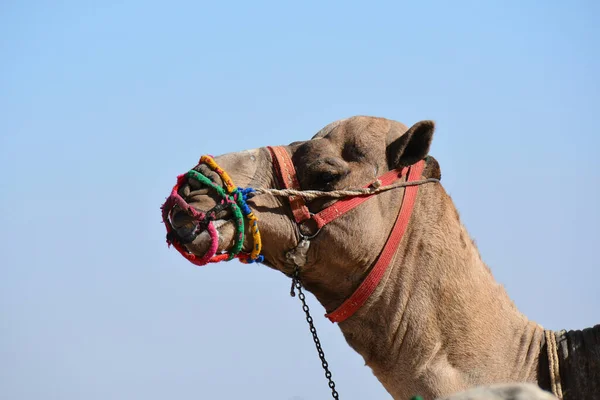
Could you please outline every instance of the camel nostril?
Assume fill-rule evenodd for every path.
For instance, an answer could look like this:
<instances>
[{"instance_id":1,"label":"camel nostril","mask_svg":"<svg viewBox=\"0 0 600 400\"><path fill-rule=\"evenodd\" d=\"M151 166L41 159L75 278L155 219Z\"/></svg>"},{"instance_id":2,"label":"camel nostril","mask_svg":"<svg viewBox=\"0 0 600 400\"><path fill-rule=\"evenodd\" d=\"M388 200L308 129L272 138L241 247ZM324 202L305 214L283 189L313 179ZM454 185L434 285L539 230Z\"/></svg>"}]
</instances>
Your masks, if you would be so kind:
<instances>
[{"instance_id":1,"label":"camel nostril","mask_svg":"<svg viewBox=\"0 0 600 400\"><path fill-rule=\"evenodd\" d=\"M170 221L173 228L177 229L183 226L192 221L194 218L186 212L181 210L178 206L175 206L170 215Z\"/></svg>"},{"instance_id":2,"label":"camel nostril","mask_svg":"<svg viewBox=\"0 0 600 400\"><path fill-rule=\"evenodd\" d=\"M198 221L187 213L181 210L177 210L172 213L170 218L171 224L177 235L182 242L190 242L194 240L198 233Z\"/></svg>"}]
</instances>

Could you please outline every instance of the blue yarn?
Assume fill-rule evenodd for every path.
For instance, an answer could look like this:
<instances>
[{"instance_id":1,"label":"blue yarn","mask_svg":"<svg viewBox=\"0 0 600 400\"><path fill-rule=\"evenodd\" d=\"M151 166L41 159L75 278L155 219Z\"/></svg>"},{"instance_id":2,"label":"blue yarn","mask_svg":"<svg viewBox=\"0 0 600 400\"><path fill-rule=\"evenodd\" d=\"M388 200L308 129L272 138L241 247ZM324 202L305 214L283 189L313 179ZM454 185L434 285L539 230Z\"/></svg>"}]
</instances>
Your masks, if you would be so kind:
<instances>
[{"instance_id":1,"label":"blue yarn","mask_svg":"<svg viewBox=\"0 0 600 400\"><path fill-rule=\"evenodd\" d=\"M248 215L252 212L246 202L247 200L247 194L254 191L252 188L249 188L242 190L238 187L234 193L238 194L237 198L236 200L244 215ZM250 189L250 191L247 190Z\"/></svg>"},{"instance_id":2,"label":"blue yarn","mask_svg":"<svg viewBox=\"0 0 600 400\"><path fill-rule=\"evenodd\" d=\"M249 187L244 189L243 190L242 192L244 193L246 201L249 198L253 197L253 196L256 192L253 188Z\"/></svg>"},{"instance_id":3,"label":"blue yarn","mask_svg":"<svg viewBox=\"0 0 600 400\"><path fill-rule=\"evenodd\" d=\"M244 263L249 264L256 263L260 263L264 261L264 256L262 255L258 255L256 259L253 259L249 258L245 260L244 259Z\"/></svg>"}]
</instances>

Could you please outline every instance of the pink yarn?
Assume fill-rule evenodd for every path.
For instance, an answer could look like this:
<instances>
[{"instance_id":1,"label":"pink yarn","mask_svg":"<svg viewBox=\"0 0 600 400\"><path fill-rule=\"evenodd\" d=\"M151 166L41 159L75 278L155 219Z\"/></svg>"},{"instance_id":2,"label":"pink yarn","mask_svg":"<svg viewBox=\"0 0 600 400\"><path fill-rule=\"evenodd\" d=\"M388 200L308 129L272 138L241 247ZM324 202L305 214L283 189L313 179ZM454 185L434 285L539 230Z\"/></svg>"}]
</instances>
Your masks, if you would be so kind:
<instances>
[{"instance_id":1,"label":"pink yarn","mask_svg":"<svg viewBox=\"0 0 600 400\"><path fill-rule=\"evenodd\" d=\"M207 230L211 239L211 244L209 248L204 255L200 259L190 260L196 265L200 266L208 264L210 260L216 253L218 246L218 233L211 220L208 225Z\"/></svg>"},{"instance_id":2,"label":"pink yarn","mask_svg":"<svg viewBox=\"0 0 600 400\"><path fill-rule=\"evenodd\" d=\"M162 218L168 234L174 231L169 222L169 214L173 207L176 205L190 213L196 221L201 221L205 219L205 214L188 205L183 198L179 195L178 191L180 187L185 181L185 175L178 175L176 184L173 188L170 195L162 206ZM171 243L168 240L168 245L173 245L185 258L194 264L200 266L207 265L215 255L218 248L218 233L212 222L213 221L209 221L207 228L211 241L209 248L203 256L199 258L195 255L188 252L183 245L177 242Z\"/></svg>"}]
</instances>

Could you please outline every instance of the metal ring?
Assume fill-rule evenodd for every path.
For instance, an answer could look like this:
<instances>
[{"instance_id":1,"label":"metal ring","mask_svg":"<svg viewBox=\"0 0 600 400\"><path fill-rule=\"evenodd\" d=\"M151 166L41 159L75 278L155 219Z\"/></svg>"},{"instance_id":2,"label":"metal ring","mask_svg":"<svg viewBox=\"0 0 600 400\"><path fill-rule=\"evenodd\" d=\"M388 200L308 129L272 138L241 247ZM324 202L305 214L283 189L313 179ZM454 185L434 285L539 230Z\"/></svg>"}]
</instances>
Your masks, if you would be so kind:
<instances>
[{"instance_id":1,"label":"metal ring","mask_svg":"<svg viewBox=\"0 0 600 400\"><path fill-rule=\"evenodd\" d=\"M302 234L302 232L300 230L300 225L298 225L298 233L301 239L306 240L311 240L317 236L320 232L322 228L322 227L317 230L314 234L309 236Z\"/></svg>"}]
</instances>

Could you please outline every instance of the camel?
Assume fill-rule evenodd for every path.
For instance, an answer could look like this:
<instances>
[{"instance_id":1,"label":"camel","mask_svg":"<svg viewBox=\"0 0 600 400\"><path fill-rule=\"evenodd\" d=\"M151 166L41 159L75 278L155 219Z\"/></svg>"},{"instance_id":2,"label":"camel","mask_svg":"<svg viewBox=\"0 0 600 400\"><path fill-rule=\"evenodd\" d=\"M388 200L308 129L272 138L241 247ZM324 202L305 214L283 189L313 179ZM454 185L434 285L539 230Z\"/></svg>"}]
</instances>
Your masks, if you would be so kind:
<instances>
[{"instance_id":1,"label":"camel","mask_svg":"<svg viewBox=\"0 0 600 400\"><path fill-rule=\"evenodd\" d=\"M190 261L211 252L216 255L229 251L240 237L230 210L220 205L216 190L227 183L221 172L225 170L236 186L267 190L290 188L327 192L359 188L373 191L374 195L354 196L365 200L345 213L337 212L348 199L259 194L246 198L252 220L246 220L241 250L255 260L296 280L317 298L332 321L337 322L348 344L363 357L366 364L394 399L407 399L418 393L425 399L445 397L477 386L517 382L534 384L564 399L600 399L600 325L579 331L550 332L521 314L487 267L461 221L456 208L440 182L441 170L437 160L428 154L435 127L433 121L419 121L409 128L402 123L378 117L356 116L331 123L319 131L312 139L274 148L262 148L226 154L213 159L222 170L212 169L201 163L195 169L211 180L204 184L187 177L180 178L176 191L188 205L165 203L163 211L169 233L168 237ZM401 218L404 225L392 248L384 249ZM377 191L389 174L393 174L390 190ZM318 219L323 210L336 215L324 222ZM210 215L210 223L199 223L199 215ZM387 264L382 270L377 265L380 258L386 258ZM367 290L357 302L356 293L367 286ZM404 203L410 204L408 214L403 216ZM260 227L260 243L256 243L258 231L256 219ZM379 274L374 283L371 278L376 268ZM260 260L255 253L259 246L262 254Z\"/></svg>"}]
</instances>

